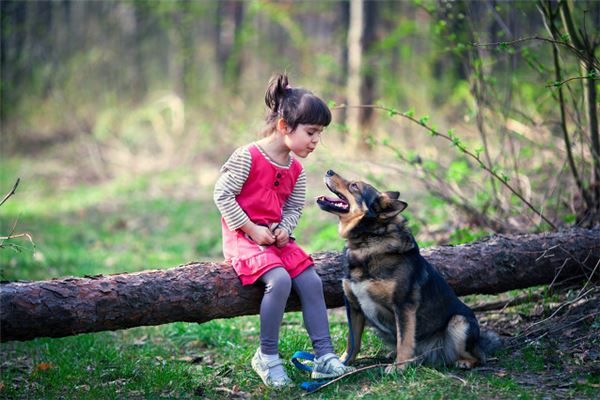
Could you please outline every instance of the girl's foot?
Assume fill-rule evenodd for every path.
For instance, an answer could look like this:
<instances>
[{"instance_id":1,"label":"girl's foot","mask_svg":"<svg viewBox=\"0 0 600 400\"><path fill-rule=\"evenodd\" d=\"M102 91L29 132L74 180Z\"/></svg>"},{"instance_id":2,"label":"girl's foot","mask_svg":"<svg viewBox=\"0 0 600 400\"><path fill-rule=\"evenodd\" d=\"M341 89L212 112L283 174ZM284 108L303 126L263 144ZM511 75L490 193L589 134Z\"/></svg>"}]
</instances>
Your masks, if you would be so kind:
<instances>
[{"instance_id":1,"label":"girl's foot","mask_svg":"<svg viewBox=\"0 0 600 400\"><path fill-rule=\"evenodd\" d=\"M331 353L327 354L314 360L313 370L311 374L311 379L328 379L337 377L355 370L354 367L344 365L340 360L337 355Z\"/></svg>"},{"instance_id":2,"label":"girl's foot","mask_svg":"<svg viewBox=\"0 0 600 400\"><path fill-rule=\"evenodd\" d=\"M260 377L266 386L274 388L279 388L291 385L292 381L288 376L283 366L283 362L278 355L266 355L262 354L259 347L252 358L251 364L253 369Z\"/></svg>"}]
</instances>

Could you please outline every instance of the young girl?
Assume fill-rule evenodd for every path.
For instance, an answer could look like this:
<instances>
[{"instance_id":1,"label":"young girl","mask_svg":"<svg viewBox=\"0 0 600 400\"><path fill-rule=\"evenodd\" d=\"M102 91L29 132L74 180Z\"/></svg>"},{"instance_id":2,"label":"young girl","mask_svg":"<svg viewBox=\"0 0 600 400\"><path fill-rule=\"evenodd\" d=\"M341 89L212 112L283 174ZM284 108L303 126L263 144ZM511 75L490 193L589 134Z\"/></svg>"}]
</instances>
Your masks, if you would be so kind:
<instances>
[{"instance_id":1,"label":"young girl","mask_svg":"<svg viewBox=\"0 0 600 400\"><path fill-rule=\"evenodd\" d=\"M280 387L291 383L278 354L279 331L288 297L293 286L301 301L304 323L312 342L316 357L312 374L312 379L333 378L354 369L343 364L334 353L330 337L322 283L314 268L312 258L297 245L291 235L300 217L305 202L306 176L301 163L289 153L304 159L317 148L323 129L331 122L331 113L323 101L306 89L289 87L287 75L278 75L270 80L265 96L265 102L270 110L263 138L257 142L238 148L224 165L214 191L214 200L222 215L223 252L226 260L231 262L243 285L264 284L265 290L260 309L260 345L252 359L252 366L267 386Z\"/></svg>"}]
</instances>

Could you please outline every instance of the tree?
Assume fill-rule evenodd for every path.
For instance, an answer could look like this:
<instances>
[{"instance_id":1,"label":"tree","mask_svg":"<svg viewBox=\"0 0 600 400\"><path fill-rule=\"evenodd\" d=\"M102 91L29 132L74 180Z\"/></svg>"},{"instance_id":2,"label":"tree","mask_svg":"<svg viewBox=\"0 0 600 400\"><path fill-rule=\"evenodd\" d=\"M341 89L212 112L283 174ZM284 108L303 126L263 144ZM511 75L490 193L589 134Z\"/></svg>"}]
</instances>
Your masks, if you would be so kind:
<instances>
[{"instance_id":1,"label":"tree","mask_svg":"<svg viewBox=\"0 0 600 400\"><path fill-rule=\"evenodd\" d=\"M372 104L375 99L375 78L374 63L369 60L368 55L375 43L375 35L377 23L377 1L351 0L350 5L350 14L348 36L348 67L347 100L350 107L347 111L347 123L351 136L350 147L360 151L370 151L370 145L366 142L371 133L374 115L373 110L368 108L351 108L363 104Z\"/></svg>"},{"instance_id":2,"label":"tree","mask_svg":"<svg viewBox=\"0 0 600 400\"><path fill-rule=\"evenodd\" d=\"M214 263L200 262L171 269L93 277L56 279L48 281L0 283L0 340L28 340L39 336L60 337L85 332L120 329L144 325L154 325L177 321L199 322L258 313L263 289L255 285L243 287L231 266ZM600 230L575 229L558 233L491 237L479 242L458 246L424 249L422 253L442 274L458 295L477 293L495 293L536 285L586 279L598 279L596 274L600 260ZM314 253L315 266L323 281L326 303L329 308L343 306L343 299L340 280L344 275L344 259L341 253ZM299 300L293 296L288 303L288 310L299 310Z\"/></svg>"}]
</instances>

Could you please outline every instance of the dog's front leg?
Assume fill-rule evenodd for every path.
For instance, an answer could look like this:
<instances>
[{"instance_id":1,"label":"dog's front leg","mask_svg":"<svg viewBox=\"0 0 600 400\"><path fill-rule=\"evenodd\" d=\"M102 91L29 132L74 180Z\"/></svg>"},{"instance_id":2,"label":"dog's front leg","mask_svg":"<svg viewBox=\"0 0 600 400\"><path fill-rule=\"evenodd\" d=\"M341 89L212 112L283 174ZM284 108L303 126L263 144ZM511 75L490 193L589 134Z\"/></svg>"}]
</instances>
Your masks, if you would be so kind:
<instances>
[{"instance_id":1,"label":"dog's front leg","mask_svg":"<svg viewBox=\"0 0 600 400\"><path fill-rule=\"evenodd\" d=\"M396 329L396 358L394 363L386 368L386 373L394 372L397 369L405 369L407 362L414 356L415 343L416 321L416 310L412 307L394 307L394 313Z\"/></svg>"},{"instance_id":2,"label":"dog's front leg","mask_svg":"<svg viewBox=\"0 0 600 400\"><path fill-rule=\"evenodd\" d=\"M348 365L354 362L360 349L362 336L365 324L365 317L360 307L358 300L352 291L348 282L349 281L343 280L343 286L344 292L348 301L349 313L348 311L349 323L349 332L347 338L347 344L346 349L341 359L344 363Z\"/></svg>"}]
</instances>

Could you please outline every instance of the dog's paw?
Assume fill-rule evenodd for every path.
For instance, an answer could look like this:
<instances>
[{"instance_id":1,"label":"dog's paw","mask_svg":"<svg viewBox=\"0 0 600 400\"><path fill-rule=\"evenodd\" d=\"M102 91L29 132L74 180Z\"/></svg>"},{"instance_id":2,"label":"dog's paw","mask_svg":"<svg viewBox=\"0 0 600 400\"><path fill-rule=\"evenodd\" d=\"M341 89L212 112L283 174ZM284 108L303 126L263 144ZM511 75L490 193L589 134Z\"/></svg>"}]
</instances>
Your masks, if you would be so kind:
<instances>
[{"instance_id":1,"label":"dog's paw","mask_svg":"<svg viewBox=\"0 0 600 400\"><path fill-rule=\"evenodd\" d=\"M385 374L393 374L402 372L405 369L406 365L405 363L395 363L388 365L385 369Z\"/></svg>"}]
</instances>

